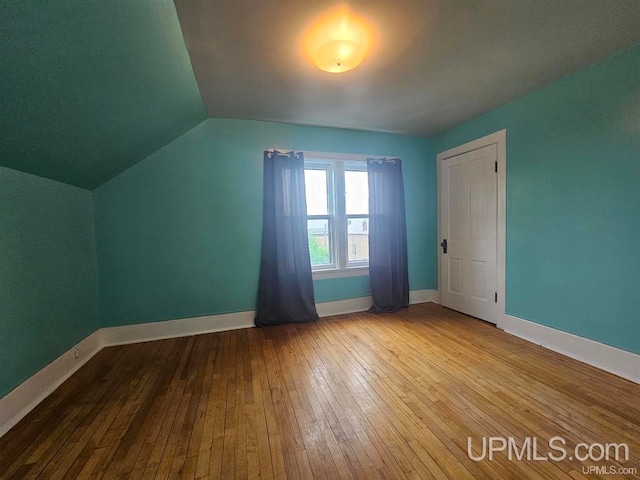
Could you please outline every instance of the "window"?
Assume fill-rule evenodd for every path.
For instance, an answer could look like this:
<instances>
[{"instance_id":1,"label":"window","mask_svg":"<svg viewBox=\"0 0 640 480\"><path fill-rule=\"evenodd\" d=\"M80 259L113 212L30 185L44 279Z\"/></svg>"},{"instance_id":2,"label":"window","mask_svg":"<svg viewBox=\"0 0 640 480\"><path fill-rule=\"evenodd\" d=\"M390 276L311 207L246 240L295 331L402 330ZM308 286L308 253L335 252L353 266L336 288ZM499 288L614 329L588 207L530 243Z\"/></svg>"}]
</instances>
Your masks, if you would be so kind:
<instances>
[{"instance_id":1,"label":"window","mask_svg":"<svg viewBox=\"0 0 640 480\"><path fill-rule=\"evenodd\" d=\"M339 276L364 275L368 273L369 246L368 237L368 178L366 162L362 160L357 161L344 158L326 158L308 155L305 164L305 181L308 221L308 233L310 257L315 279Z\"/></svg>"}]
</instances>

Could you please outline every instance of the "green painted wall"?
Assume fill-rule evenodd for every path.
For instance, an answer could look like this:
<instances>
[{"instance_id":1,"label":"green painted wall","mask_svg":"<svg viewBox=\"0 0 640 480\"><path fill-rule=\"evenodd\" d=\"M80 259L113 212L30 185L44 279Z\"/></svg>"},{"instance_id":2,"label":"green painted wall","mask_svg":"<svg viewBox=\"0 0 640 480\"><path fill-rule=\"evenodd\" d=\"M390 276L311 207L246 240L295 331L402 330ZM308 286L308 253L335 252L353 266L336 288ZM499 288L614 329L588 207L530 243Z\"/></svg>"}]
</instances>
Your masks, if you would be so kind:
<instances>
[{"instance_id":1,"label":"green painted wall","mask_svg":"<svg viewBox=\"0 0 640 480\"><path fill-rule=\"evenodd\" d=\"M510 314L634 352L640 353L640 296L636 294L640 274L640 44L522 98L448 131L434 138L439 152L501 129L507 128L507 285L506 308Z\"/></svg>"},{"instance_id":2,"label":"green painted wall","mask_svg":"<svg viewBox=\"0 0 640 480\"><path fill-rule=\"evenodd\" d=\"M43 178L0 167L0 398L69 348L99 328L97 279L92 198L91 192Z\"/></svg>"},{"instance_id":3,"label":"green painted wall","mask_svg":"<svg viewBox=\"0 0 640 480\"><path fill-rule=\"evenodd\" d=\"M101 322L104 327L255 309L262 225L262 152L272 147L313 151L397 155L403 159L406 195L411 289L437 288L437 274L435 260L435 171L430 141L416 137L250 121L210 119L94 191L101 302ZM368 295L368 277L316 281L316 300L320 302Z\"/></svg>"},{"instance_id":4,"label":"green painted wall","mask_svg":"<svg viewBox=\"0 0 640 480\"><path fill-rule=\"evenodd\" d=\"M0 165L86 188L94 188L152 153L203 121L206 116L172 0L68 0L61 2L42 0L3 1L0 19L0 64L3 70L0 85L0 104L3 110L0 125Z\"/></svg>"}]
</instances>

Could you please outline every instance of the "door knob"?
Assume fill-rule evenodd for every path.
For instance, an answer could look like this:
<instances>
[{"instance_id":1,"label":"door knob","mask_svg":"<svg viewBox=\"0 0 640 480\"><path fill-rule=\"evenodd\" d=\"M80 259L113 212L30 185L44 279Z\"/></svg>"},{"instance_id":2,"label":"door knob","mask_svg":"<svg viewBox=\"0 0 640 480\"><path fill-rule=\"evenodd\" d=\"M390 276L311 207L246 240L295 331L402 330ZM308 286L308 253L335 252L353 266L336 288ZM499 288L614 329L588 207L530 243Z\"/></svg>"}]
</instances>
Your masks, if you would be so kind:
<instances>
[{"instance_id":1,"label":"door knob","mask_svg":"<svg viewBox=\"0 0 640 480\"><path fill-rule=\"evenodd\" d=\"M439 245L441 246L443 250L443 254L447 254L447 250L448 246L447 243L447 239L443 239L442 243Z\"/></svg>"}]
</instances>

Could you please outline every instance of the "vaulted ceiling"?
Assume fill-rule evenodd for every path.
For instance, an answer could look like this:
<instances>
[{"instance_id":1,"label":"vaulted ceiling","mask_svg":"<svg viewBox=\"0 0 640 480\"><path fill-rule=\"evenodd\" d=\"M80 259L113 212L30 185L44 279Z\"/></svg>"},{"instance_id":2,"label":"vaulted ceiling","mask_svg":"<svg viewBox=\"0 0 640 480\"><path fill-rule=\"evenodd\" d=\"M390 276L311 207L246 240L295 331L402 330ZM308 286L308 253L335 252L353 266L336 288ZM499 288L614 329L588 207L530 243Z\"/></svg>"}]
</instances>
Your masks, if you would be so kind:
<instances>
[{"instance_id":1,"label":"vaulted ceiling","mask_svg":"<svg viewBox=\"0 0 640 480\"><path fill-rule=\"evenodd\" d=\"M206 117L241 118L430 135L492 109L640 40L640 3L636 0L536 0L353 0L350 7L371 24L377 35L377 43L359 69L339 76L318 71L300 52L300 40L310 23L335 3L325 0L174 0L85 0L3 0L0 18L0 165L90 189L95 188L203 121Z\"/></svg>"},{"instance_id":2,"label":"vaulted ceiling","mask_svg":"<svg viewBox=\"0 0 640 480\"><path fill-rule=\"evenodd\" d=\"M271 0L259 2L248 0L175 0L190 56L208 114L212 117L234 117L414 134L430 136L510 101L640 40L640 0L349 0L351 13L362 17L377 35L376 44L360 66L353 71L337 75L320 71L306 58L300 47L308 27L338 3L324 0Z\"/></svg>"},{"instance_id":3,"label":"vaulted ceiling","mask_svg":"<svg viewBox=\"0 0 640 480\"><path fill-rule=\"evenodd\" d=\"M111 178L203 121L206 116L172 0L5 0L1 0L0 29L0 63L2 73L0 83L0 165L91 189Z\"/></svg>"}]
</instances>

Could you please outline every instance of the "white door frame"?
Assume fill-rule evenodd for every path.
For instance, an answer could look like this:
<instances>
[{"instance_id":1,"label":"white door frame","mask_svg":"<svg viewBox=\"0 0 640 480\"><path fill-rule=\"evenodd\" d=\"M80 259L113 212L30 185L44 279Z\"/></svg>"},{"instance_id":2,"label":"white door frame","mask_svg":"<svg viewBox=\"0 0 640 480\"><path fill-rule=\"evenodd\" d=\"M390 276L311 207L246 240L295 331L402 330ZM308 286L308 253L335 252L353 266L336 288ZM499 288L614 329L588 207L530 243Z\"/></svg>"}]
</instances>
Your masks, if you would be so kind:
<instances>
[{"instance_id":1,"label":"white door frame","mask_svg":"<svg viewBox=\"0 0 640 480\"><path fill-rule=\"evenodd\" d=\"M498 172L497 185L497 264L496 268L497 282L497 292L498 296L496 324L498 328L504 329L506 286L506 170L507 166L506 151L506 128L494 133L437 154L437 228L438 288L440 293L442 287L441 282L441 249L442 233L440 213L441 165L443 160L491 145L496 143L497 151Z\"/></svg>"}]
</instances>

